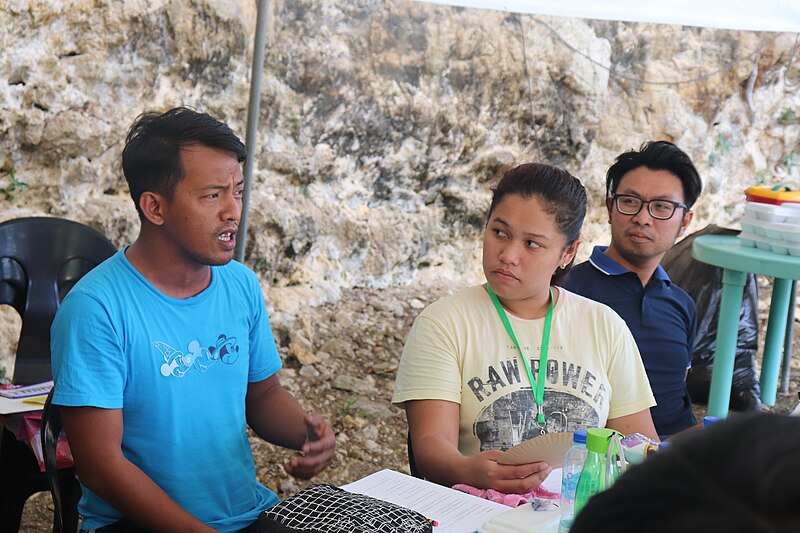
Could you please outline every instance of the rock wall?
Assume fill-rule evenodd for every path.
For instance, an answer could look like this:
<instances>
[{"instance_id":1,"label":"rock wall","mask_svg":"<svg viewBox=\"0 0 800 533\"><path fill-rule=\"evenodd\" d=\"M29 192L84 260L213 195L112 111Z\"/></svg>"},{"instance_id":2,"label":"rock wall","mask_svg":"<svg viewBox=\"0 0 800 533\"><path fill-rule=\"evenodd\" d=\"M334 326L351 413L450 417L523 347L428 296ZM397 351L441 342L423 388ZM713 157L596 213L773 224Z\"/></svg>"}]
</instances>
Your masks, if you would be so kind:
<instances>
[{"instance_id":1,"label":"rock wall","mask_svg":"<svg viewBox=\"0 0 800 533\"><path fill-rule=\"evenodd\" d=\"M616 155L649 139L672 139L694 157L706 187L697 205L692 231L711 223L734 225L742 212L743 188L754 183L782 182L797 186L800 169L800 56L792 57L795 35L546 17L450 7L400 0L272 0L245 262L260 274L278 324L291 322L300 307L335 301L354 288L409 287L410 294L432 285L460 286L480 281L480 236L493 176L500 166L536 159L562 165L584 181L595 200L585 226L582 257L609 234L602 205L605 170ZM21 216L48 215L72 218L101 230L120 247L136 238L139 225L118 163L126 128L141 111L189 104L221 118L244 137L255 17L255 3L243 0L49 0L5 0L0 7L0 187L9 187L11 170L28 188L0 198L0 221ZM1 357L10 358L18 326L13 312L0 315Z\"/></svg>"}]
</instances>

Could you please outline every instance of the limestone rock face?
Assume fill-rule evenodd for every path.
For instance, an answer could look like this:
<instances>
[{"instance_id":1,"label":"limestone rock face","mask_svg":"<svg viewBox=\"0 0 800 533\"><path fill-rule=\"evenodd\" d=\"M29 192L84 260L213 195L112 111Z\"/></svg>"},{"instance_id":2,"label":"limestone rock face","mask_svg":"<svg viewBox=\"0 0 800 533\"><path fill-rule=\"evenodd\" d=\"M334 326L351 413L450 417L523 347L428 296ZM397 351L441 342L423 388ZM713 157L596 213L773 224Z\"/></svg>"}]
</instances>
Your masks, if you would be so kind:
<instances>
[{"instance_id":1,"label":"limestone rock face","mask_svg":"<svg viewBox=\"0 0 800 533\"><path fill-rule=\"evenodd\" d=\"M245 262L260 274L266 292L277 287L277 320L291 321L299 309L293 297L310 306L337 300L353 287L461 286L480 281L480 241L492 180L501 166L539 159L561 165L582 179L593 197L579 258L609 238L603 204L605 170L616 155L649 139L672 139L693 157L706 183L691 230L710 224L734 225L742 212L743 188L758 182L798 184L800 157L800 59L791 64L794 35L559 18L450 7L400 0L277 0L271 7ZM255 15L254 2L229 0L32 1L6 0L0 6L0 185L9 185L9 170L30 187L7 199L0 194L0 221L33 214L72 218L101 230L120 247L136 238L139 225L119 163L126 129L140 112L186 104L211 113L245 136ZM0 320L2 339L14 341L14 319Z\"/></svg>"}]
</instances>

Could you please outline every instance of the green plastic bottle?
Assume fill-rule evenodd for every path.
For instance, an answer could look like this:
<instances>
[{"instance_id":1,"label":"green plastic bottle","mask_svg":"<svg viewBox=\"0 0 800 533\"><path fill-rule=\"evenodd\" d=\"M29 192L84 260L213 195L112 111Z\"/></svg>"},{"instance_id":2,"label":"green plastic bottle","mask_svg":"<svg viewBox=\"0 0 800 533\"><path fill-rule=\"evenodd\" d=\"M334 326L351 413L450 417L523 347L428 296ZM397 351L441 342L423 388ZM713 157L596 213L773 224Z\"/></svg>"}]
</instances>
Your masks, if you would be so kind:
<instances>
[{"instance_id":1,"label":"green plastic bottle","mask_svg":"<svg viewBox=\"0 0 800 533\"><path fill-rule=\"evenodd\" d=\"M619 477L619 470L615 460L609 464L607 458L610 443L615 431L607 428L591 428L587 430L586 444L588 455L579 479L576 491L574 511L576 516L591 497L609 487Z\"/></svg>"}]
</instances>

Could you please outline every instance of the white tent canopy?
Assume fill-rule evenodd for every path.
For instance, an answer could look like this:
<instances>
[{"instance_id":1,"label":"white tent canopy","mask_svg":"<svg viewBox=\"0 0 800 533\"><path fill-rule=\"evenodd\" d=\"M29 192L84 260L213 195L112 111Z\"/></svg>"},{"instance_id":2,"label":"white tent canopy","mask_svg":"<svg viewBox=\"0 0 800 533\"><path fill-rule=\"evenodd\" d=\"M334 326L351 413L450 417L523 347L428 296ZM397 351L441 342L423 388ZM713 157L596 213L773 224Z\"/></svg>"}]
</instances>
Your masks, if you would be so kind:
<instances>
[{"instance_id":1,"label":"white tent canopy","mask_svg":"<svg viewBox=\"0 0 800 533\"><path fill-rule=\"evenodd\" d=\"M560 0L426 0L427 3L433 3L467 7L490 9L519 13L529 13L595 19L647 22L742 30L786 32L800 32L800 0L674 0L667 2L660 0L574 0L567 2Z\"/></svg>"}]
</instances>

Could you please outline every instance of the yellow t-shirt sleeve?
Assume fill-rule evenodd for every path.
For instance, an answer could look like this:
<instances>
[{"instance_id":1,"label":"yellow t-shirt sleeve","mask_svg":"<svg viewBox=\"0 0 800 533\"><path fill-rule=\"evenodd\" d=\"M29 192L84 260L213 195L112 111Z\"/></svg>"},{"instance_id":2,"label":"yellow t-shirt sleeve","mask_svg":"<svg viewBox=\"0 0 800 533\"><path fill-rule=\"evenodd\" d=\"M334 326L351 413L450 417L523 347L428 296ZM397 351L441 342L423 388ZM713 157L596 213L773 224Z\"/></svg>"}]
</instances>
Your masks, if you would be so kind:
<instances>
[{"instance_id":1,"label":"yellow t-shirt sleeve","mask_svg":"<svg viewBox=\"0 0 800 533\"><path fill-rule=\"evenodd\" d=\"M461 404L461 368L456 341L448 331L438 322L423 312L414 322L404 347L396 379L392 403L402 407L404 402L412 400L445 400Z\"/></svg>"},{"instance_id":2,"label":"yellow t-shirt sleeve","mask_svg":"<svg viewBox=\"0 0 800 533\"><path fill-rule=\"evenodd\" d=\"M655 406L656 402L651 390L648 378L641 359L640 353L630 330L622 319L615 317L617 323L612 345L613 349L608 368L608 378L612 386L612 394L610 402L608 419L612 419L637 413Z\"/></svg>"}]
</instances>

